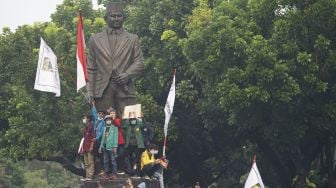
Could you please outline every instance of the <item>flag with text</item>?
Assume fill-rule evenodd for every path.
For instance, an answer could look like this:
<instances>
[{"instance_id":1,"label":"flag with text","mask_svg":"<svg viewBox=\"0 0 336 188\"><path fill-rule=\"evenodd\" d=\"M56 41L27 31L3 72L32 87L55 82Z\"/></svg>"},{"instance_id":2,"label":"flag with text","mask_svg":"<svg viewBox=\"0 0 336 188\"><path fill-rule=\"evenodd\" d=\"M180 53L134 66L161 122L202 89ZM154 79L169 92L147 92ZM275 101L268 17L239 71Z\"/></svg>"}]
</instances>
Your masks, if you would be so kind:
<instances>
[{"instance_id":1,"label":"flag with text","mask_svg":"<svg viewBox=\"0 0 336 188\"><path fill-rule=\"evenodd\" d=\"M51 48L47 45L45 41L41 38L41 42L40 46L39 57L36 75L34 87L34 89L47 92L51 92L56 94L56 97L59 97L61 94L60 82L58 69L57 62L57 58Z\"/></svg>"}]
</instances>

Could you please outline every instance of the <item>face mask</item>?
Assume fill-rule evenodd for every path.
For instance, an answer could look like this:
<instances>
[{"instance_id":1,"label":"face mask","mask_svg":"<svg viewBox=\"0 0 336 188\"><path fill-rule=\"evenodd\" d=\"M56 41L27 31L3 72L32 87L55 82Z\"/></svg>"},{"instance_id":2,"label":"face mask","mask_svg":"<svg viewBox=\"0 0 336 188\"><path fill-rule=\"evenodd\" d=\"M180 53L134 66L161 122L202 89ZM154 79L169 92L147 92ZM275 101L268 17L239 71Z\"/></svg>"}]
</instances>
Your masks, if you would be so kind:
<instances>
[{"instance_id":1,"label":"face mask","mask_svg":"<svg viewBox=\"0 0 336 188\"><path fill-rule=\"evenodd\" d=\"M154 155L158 154L158 151L156 150L150 150L150 152Z\"/></svg>"},{"instance_id":2,"label":"face mask","mask_svg":"<svg viewBox=\"0 0 336 188\"><path fill-rule=\"evenodd\" d=\"M85 124L88 122L86 121L88 120L84 119L81 121Z\"/></svg>"},{"instance_id":3,"label":"face mask","mask_svg":"<svg viewBox=\"0 0 336 188\"><path fill-rule=\"evenodd\" d=\"M136 120L132 120L129 122L133 125L137 124L136 123Z\"/></svg>"},{"instance_id":4,"label":"face mask","mask_svg":"<svg viewBox=\"0 0 336 188\"><path fill-rule=\"evenodd\" d=\"M98 117L98 120L103 120L103 118L102 117Z\"/></svg>"},{"instance_id":5,"label":"face mask","mask_svg":"<svg viewBox=\"0 0 336 188\"><path fill-rule=\"evenodd\" d=\"M111 120L107 120L106 122L107 124L111 124L113 122Z\"/></svg>"}]
</instances>

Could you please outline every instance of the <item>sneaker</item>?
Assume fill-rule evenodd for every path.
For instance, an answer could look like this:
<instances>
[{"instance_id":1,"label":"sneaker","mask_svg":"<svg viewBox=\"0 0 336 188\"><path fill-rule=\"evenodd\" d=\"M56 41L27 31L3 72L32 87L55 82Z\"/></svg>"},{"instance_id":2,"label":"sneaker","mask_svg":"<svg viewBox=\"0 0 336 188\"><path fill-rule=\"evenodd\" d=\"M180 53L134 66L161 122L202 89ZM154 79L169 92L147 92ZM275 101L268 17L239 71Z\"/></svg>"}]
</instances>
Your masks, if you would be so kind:
<instances>
[{"instance_id":1,"label":"sneaker","mask_svg":"<svg viewBox=\"0 0 336 188\"><path fill-rule=\"evenodd\" d=\"M142 179L150 179L150 177L146 175L147 176L143 176Z\"/></svg>"},{"instance_id":2,"label":"sneaker","mask_svg":"<svg viewBox=\"0 0 336 188\"><path fill-rule=\"evenodd\" d=\"M102 169L99 174L99 176L103 176L105 173Z\"/></svg>"},{"instance_id":3,"label":"sneaker","mask_svg":"<svg viewBox=\"0 0 336 188\"><path fill-rule=\"evenodd\" d=\"M122 175L126 173L123 171L118 171L117 174Z\"/></svg>"},{"instance_id":4,"label":"sneaker","mask_svg":"<svg viewBox=\"0 0 336 188\"><path fill-rule=\"evenodd\" d=\"M111 174L109 177L109 179L113 180L116 179L117 179L117 178L116 174Z\"/></svg>"},{"instance_id":5,"label":"sneaker","mask_svg":"<svg viewBox=\"0 0 336 188\"><path fill-rule=\"evenodd\" d=\"M110 177L105 174L101 176L100 179L110 179L108 178Z\"/></svg>"},{"instance_id":6,"label":"sneaker","mask_svg":"<svg viewBox=\"0 0 336 188\"><path fill-rule=\"evenodd\" d=\"M159 178L155 176L151 176L151 179L154 180L159 180Z\"/></svg>"},{"instance_id":7,"label":"sneaker","mask_svg":"<svg viewBox=\"0 0 336 188\"><path fill-rule=\"evenodd\" d=\"M136 175L135 175L131 177L135 179L139 179L142 178Z\"/></svg>"},{"instance_id":8,"label":"sneaker","mask_svg":"<svg viewBox=\"0 0 336 188\"><path fill-rule=\"evenodd\" d=\"M85 178L85 181L92 181L94 179L87 177L89 178Z\"/></svg>"}]
</instances>

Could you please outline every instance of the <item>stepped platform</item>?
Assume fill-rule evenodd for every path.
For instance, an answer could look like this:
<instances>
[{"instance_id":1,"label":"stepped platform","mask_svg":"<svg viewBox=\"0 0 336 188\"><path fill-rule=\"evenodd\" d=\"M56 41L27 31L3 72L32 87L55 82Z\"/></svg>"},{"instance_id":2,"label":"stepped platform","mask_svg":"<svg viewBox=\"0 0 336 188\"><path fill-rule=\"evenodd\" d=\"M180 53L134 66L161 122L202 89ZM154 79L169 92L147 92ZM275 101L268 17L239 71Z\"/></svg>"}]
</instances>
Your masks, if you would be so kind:
<instances>
[{"instance_id":1,"label":"stepped platform","mask_svg":"<svg viewBox=\"0 0 336 188\"><path fill-rule=\"evenodd\" d=\"M143 182L146 184L146 188L160 188L159 182L158 180L141 178L139 177L130 177L127 175L117 175L117 178L112 180L113 179L99 179L98 177L92 180L81 180L81 188L119 188L119 186L124 184L129 177L132 181L134 188L138 187L136 186Z\"/></svg>"}]
</instances>

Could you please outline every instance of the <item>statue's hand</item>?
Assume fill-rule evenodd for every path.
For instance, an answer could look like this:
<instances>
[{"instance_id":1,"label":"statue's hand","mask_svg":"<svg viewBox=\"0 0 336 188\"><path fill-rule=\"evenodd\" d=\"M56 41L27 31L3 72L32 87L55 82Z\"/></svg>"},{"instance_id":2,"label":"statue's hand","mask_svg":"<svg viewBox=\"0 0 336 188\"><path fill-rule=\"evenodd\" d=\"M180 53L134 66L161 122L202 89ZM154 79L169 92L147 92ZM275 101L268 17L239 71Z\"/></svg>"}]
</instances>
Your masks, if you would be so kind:
<instances>
[{"instance_id":1,"label":"statue's hand","mask_svg":"<svg viewBox=\"0 0 336 188\"><path fill-rule=\"evenodd\" d=\"M122 85L126 84L129 80L129 75L126 73L121 73L117 76L116 77L116 81L121 85Z\"/></svg>"},{"instance_id":2,"label":"statue's hand","mask_svg":"<svg viewBox=\"0 0 336 188\"><path fill-rule=\"evenodd\" d=\"M94 103L94 99L93 95L88 92L85 94L85 98L86 100L89 104L93 104L94 106L93 101Z\"/></svg>"}]
</instances>

